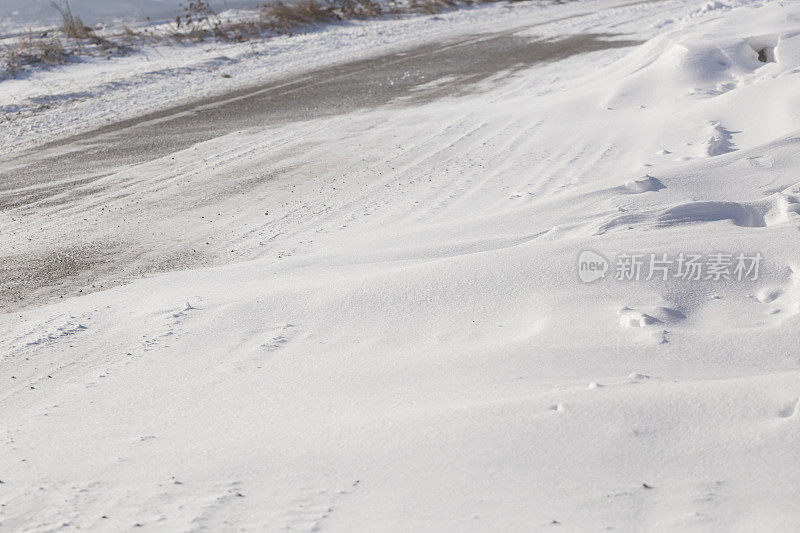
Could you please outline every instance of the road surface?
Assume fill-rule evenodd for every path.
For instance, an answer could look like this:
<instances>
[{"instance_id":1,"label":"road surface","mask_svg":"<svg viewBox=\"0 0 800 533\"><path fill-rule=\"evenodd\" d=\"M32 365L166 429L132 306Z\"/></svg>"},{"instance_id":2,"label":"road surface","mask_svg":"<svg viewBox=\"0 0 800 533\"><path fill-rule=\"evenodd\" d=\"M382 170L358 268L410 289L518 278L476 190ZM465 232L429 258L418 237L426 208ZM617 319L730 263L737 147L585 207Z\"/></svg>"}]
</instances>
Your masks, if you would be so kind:
<instances>
[{"instance_id":1,"label":"road surface","mask_svg":"<svg viewBox=\"0 0 800 533\"><path fill-rule=\"evenodd\" d=\"M207 236L185 233L169 219L199 206L222 205L226 193L195 180L180 197L178 205L160 210L149 204L164 201L147 198L146 180L123 175L125 171L144 165L169 171L170 155L234 132L281 127L291 123L387 106L413 106L439 98L458 96L478 89L478 83L536 65L592 51L637 45L637 41L601 34L585 34L545 40L518 35L531 26L506 31L458 38L320 69L115 124L6 158L0 165L0 232L17 237L2 250L0 309L8 311L42 303L54 298L105 288L151 272L219 263L230 244ZM105 209L104 202L135 194L137 199L116 210L117 231L87 214L94 209ZM275 173L264 172L263 181L275 180ZM253 190L263 184L249 182L246 187Z\"/></svg>"}]
</instances>

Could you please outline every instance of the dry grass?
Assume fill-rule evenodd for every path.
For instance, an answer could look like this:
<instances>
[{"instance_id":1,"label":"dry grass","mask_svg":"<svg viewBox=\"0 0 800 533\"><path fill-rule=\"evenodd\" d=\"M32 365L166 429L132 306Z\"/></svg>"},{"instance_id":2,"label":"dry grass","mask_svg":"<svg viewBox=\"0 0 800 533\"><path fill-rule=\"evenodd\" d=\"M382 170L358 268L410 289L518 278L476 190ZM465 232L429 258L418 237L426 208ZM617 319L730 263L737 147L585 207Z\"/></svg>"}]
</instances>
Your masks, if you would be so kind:
<instances>
[{"instance_id":1,"label":"dry grass","mask_svg":"<svg viewBox=\"0 0 800 533\"><path fill-rule=\"evenodd\" d=\"M456 7L456 2L452 0L413 0L409 5L412 12L426 14L436 14Z\"/></svg>"},{"instance_id":2,"label":"dry grass","mask_svg":"<svg viewBox=\"0 0 800 533\"><path fill-rule=\"evenodd\" d=\"M347 19L362 19L375 18L385 14L379 3L373 0L302 0L285 3L281 0L261 5L257 17L245 20L222 19L205 0L193 0L186 4L181 4L182 13L175 18L167 35L176 42L190 41L201 42L211 38L228 42L241 42L263 36L265 32L282 35L292 35L304 28L326 24ZM400 10L390 9L393 13Z\"/></svg>"},{"instance_id":3,"label":"dry grass","mask_svg":"<svg viewBox=\"0 0 800 533\"><path fill-rule=\"evenodd\" d=\"M74 40L78 48L79 55L83 55L82 46L85 44L95 45L107 53L124 51L125 47L118 43L113 42L97 35L93 29L85 25L80 17L73 13L68 0L62 0L63 4L57 3L56 0L50 0L51 5L59 12L61 19L61 24L59 29L66 38ZM130 31L127 27L126 30Z\"/></svg>"},{"instance_id":4,"label":"dry grass","mask_svg":"<svg viewBox=\"0 0 800 533\"><path fill-rule=\"evenodd\" d=\"M432 15L446 11L456 9L462 6L470 6L480 4L496 3L504 0L412 0L408 5L407 12L426 14ZM569 0L550 0L554 3L563 3ZM509 2L517 2L525 0L505 0Z\"/></svg>"},{"instance_id":5,"label":"dry grass","mask_svg":"<svg viewBox=\"0 0 800 533\"><path fill-rule=\"evenodd\" d=\"M8 41L4 46L0 46L0 77L14 76L31 67L45 67L63 63L80 56L103 56L120 55L131 51L131 46L120 41L113 41L99 36L90 28L85 25L79 17L74 15L67 0L60 3L51 0L51 5L60 13L61 23L59 27L36 35L30 33L26 36Z\"/></svg>"},{"instance_id":6,"label":"dry grass","mask_svg":"<svg viewBox=\"0 0 800 533\"><path fill-rule=\"evenodd\" d=\"M50 4L59 12L62 21L61 30L65 36L76 39L90 39L95 35L92 29L84 25L80 17L74 15L69 4L69 0L63 0L64 4L59 4L54 0L50 0Z\"/></svg>"},{"instance_id":7,"label":"dry grass","mask_svg":"<svg viewBox=\"0 0 800 533\"><path fill-rule=\"evenodd\" d=\"M252 20L239 20L223 19L213 10L208 2L204 0L193 0L186 4L180 4L182 11L175 19L171 27L167 32L167 36L176 42L190 41L201 42L212 38L226 42L243 42L262 35L267 27L260 19ZM150 41L159 41L156 35L149 34Z\"/></svg>"},{"instance_id":8,"label":"dry grass","mask_svg":"<svg viewBox=\"0 0 800 533\"><path fill-rule=\"evenodd\" d=\"M260 12L262 23L267 28L277 33L291 35L301 27L341 20L340 16L336 14L331 6L324 4L317 0L303 0L290 4L286 4L279 0L275 3L262 6Z\"/></svg>"},{"instance_id":9,"label":"dry grass","mask_svg":"<svg viewBox=\"0 0 800 533\"><path fill-rule=\"evenodd\" d=\"M349 19L362 19L375 18L385 14L380 4L371 0L332 0L330 4L335 11L340 14L342 18ZM396 2L392 5L397 8Z\"/></svg>"},{"instance_id":10,"label":"dry grass","mask_svg":"<svg viewBox=\"0 0 800 533\"><path fill-rule=\"evenodd\" d=\"M277 33L291 35L301 28L350 19L364 19L375 18L385 15L381 5L373 0L302 0L288 4L279 0L275 3L262 5L260 12L263 26ZM389 13L400 13L397 2L392 2Z\"/></svg>"},{"instance_id":11,"label":"dry grass","mask_svg":"<svg viewBox=\"0 0 800 533\"><path fill-rule=\"evenodd\" d=\"M29 33L28 35L7 46L0 50L0 58L3 64L3 70L12 75L29 66L50 66L66 62L70 55L61 42L57 37L35 37Z\"/></svg>"},{"instance_id":12,"label":"dry grass","mask_svg":"<svg viewBox=\"0 0 800 533\"><path fill-rule=\"evenodd\" d=\"M207 2L203 0L193 0L186 4L180 3L182 11L175 19L174 28L169 34L177 40L190 40L201 42L213 35L213 28L218 18L217 15Z\"/></svg>"}]
</instances>

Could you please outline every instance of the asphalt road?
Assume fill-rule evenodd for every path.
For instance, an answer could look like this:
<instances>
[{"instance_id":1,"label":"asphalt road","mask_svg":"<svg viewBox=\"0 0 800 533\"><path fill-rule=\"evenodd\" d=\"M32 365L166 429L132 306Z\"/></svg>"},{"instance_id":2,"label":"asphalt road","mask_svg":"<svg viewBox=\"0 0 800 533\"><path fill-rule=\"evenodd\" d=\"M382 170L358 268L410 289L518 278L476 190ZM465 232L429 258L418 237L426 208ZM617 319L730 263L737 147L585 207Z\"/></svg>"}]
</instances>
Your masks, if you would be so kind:
<instances>
[{"instance_id":1,"label":"asphalt road","mask_svg":"<svg viewBox=\"0 0 800 533\"><path fill-rule=\"evenodd\" d=\"M407 106L473 90L476 83L498 74L513 71L591 51L632 46L640 43L607 35L587 34L542 40L517 35L524 27L505 32L477 35L420 46L402 51L324 68L239 91L111 125L0 160L0 213L32 212L45 206L50 209L61 204L79 203L82 195L92 195L92 183L124 166L145 163L223 135L250 128L262 128L315 118L386 106ZM76 243L65 256L64 249L25 251L0 250L0 310L18 309L42 302L55 295L79 286L76 280L87 272L106 272L114 284L124 282L115 272L125 260L109 248L98 254L97 248L82 250ZM447 77L447 83L425 86L428 82Z\"/></svg>"},{"instance_id":2,"label":"asphalt road","mask_svg":"<svg viewBox=\"0 0 800 533\"><path fill-rule=\"evenodd\" d=\"M239 91L115 124L23 153L0 163L0 210L23 206L62 192L76 182L81 183L107 175L121 166L151 161L201 142L236 131L349 112L363 108L373 108L395 102L402 96L410 96L397 105L411 105L420 101L455 94L484 79L502 72L527 68L537 63L562 59L572 55L604 49L633 46L639 42L626 40L611 40L605 35L576 35L554 40L540 41L514 35L515 31L475 36L423 46L396 53L324 68L257 87ZM416 91L421 84L444 77L451 79L450 83ZM31 185L46 185L32 190Z\"/></svg>"}]
</instances>

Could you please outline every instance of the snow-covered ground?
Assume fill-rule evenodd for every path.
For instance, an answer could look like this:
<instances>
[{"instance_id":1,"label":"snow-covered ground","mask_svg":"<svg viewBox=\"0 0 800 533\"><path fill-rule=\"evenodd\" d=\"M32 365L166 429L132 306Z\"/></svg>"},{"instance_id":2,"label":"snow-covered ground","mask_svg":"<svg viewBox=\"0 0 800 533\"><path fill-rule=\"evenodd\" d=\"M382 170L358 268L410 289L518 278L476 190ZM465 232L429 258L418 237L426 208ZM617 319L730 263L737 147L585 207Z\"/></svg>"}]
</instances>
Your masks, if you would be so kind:
<instances>
[{"instance_id":1,"label":"snow-covered ground","mask_svg":"<svg viewBox=\"0 0 800 533\"><path fill-rule=\"evenodd\" d=\"M178 226L187 242L212 227L221 243L252 259L152 276L119 287L1 316L0 529L207 530L573 531L622 530L798 531L800 524L800 149L800 4L774 0L634 3L597 0L547 8L490 6L419 22L420 39L520 26L520 36L610 33L648 41L640 47L594 52L499 76L468 94L410 106L395 106L233 133L107 176L97 193L66 205L3 211L1 236L9 247L47 241L47 231L106 231L137 213L157 234ZM286 40L286 69L334 32L354 58L374 46L400 46L413 30L407 20L359 24ZM67 117L96 123L117 93L111 90L19 123L69 127ZM6 122L2 141L38 142ZM162 104L189 96L165 78ZM124 93L136 111L148 109L132 84ZM179 79L202 86L207 73L191 69ZM686 261L695 253L702 271L696 280ZM591 261L606 276L589 282ZM243 77L254 58L235 61ZM67 80L67 68L40 76ZM267 170L277 168L281 178L258 180Z\"/></svg>"}]
</instances>

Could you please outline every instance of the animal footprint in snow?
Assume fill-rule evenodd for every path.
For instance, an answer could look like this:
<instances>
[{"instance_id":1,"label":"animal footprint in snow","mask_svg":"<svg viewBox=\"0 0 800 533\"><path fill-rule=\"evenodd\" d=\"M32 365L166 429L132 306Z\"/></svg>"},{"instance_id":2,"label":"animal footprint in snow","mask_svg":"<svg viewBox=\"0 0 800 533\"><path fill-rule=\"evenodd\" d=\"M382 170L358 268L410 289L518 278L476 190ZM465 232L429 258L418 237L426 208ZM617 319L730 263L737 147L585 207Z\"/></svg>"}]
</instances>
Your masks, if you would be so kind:
<instances>
[{"instance_id":1,"label":"animal footprint in snow","mask_svg":"<svg viewBox=\"0 0 800 533\"><path fill-rule=\"evenodd\" d=\"M187 301L185 305L181 310L176 312L172 314L172 318L177 319L183 318L187 315L189 311L198 310L198 308L194 307Z\"/></svg>"},{"instance_id":2,"label":"animal footprint in snow","mask_svg":"<svg viewBox=\"0 0 800 533\"><path fill-rule=\"evenodd\" d=\"M728 130L718 123L711 123L711 136L704 142L705 155L712 157L732 152L737 150L732 140L734 134L741 132Z\"/></svg>"},{"instance_id":3,"label":"animal footprint in snow","mask_svg":"<svg viewBox=\"0 0 800 533\"><path fill-rule=\"evenodd\" d=\"M783 293L783 289L779 287L773 287L769 286L765 287L758 291L756 297L759 302L767 304L772 302L778 299Z\"/></svg>"},{"instance_id":4,"label":"animal footprint in snow","mask_svg":"<svg viewBox=\"0 0 800 533\"><path fill-rule=\"evenodd\" d=\"M687 317L679 310L667 307L659 306L647 309L647 312L634 309L626 306L618 310L619 323L622 327L631 328L641 328L647 332L646 341L652 344L665 344L669 342L668 335L668 331L662 328L663 325L677 322Z\"/></svg>"},{"instance_id":5,"label":"animal footprint in snow","mask_svg":"<svg viewBox=\"0 0 800 533\"><path fill-rule=\"evenodd\" d=\"M275 351L279 349L289 342L294 335L295 324L286 324L277 327L272 333L272 336L265 342L261 344L261 347L269 351Z\"/></svg>"},{"instance_id":6,"label":"animal footprint in snow","mask_svg":"<svg viewBox=\"0 0 800 533\"><path fill-rule=\"evenodd\" d=\"M641 178L632 180L628 182L621 188L623 193L624 192L631 194L637 194L654 191L658 191L667 187L657 178L647 175Z\"/></svg>"},{"instance_id":7,"label":"animal footprint in snow","mask_svg":"<svg viewBox=\"0 0 800 533\"><path fill-rule=\"evenodd\" d=\"M766 207L765 220L768 226L800 220L800 197L793 192L792 188L771 195L767 201Z\"/></svg>"},{"instance_id":8,"label":"animal footprint in snow","mask_svg":"<svg viewBox=\"0 0 800 533\"><path fill-rule=\"evenodd\" d=\"M71 317L59 327L52 324L36 329L30 332L24 346L28 348L41 346L53 343L63 338L75 335L89 329L85 325L76 322L76 317Z\"/></svg>"},{"instance_id":9,"label":"animal footprint in snow","mask_svg":"<svg viewBox=\"0 0 800 533\"><path fill-rule=\"evenodd\" d=\"M655 306L646 309L646 312L630 308L626 306L618 310L620 325L624 327L644 327L661 324L672 324L686 319L686 315L678 309L664 306Z\"/></svg>"},{"instance_id":10,"label":"animal footprint in snow","mask_svg":"<svg viewBox=\"0 0 800 533\"><path fill-rule=\"evenodd\" d=\"M792 270L792 280L787 286L766 286L760 289L755 295L758 302L768 306L768 314L773 315L777 315L792 316L800 313L800 266L790 267Z\"/></svg>"},{"instance_id":11,"label":"animal footprint in snow","mask_svg":"<svg viewBox=\"0 0 800 533\"><path fill-rule=\"evenodd\" d=\"M799 215L800 215L800 200L797 196L791 195L781 194L781 198L779 201L779 206L781 213L786 220L791 220Z\"/></svg>"},{"instance_id":12,"label":"animal footprint in snow","mask_svg":"<svg viewBox=\"0 0 800 533\"><path fill-rule=\"evenodd\" d=\"M661 321L650 315L635 310L628 307L624 307L618 310L619 322L622 327L646 327L660 323Z\"/></svg>"},{"instance_id":13,"label":"animal footprint in snow","mask_svg":"<svg viewBox=\"0 0 800 533\"><path fill-rule=\"evenodd\" d=\"M800 399L796 399L786 404L780 409L778 414L782 418L789 418L793 417L797 414L800 407Z\"/></svg>"}]
</instances>

